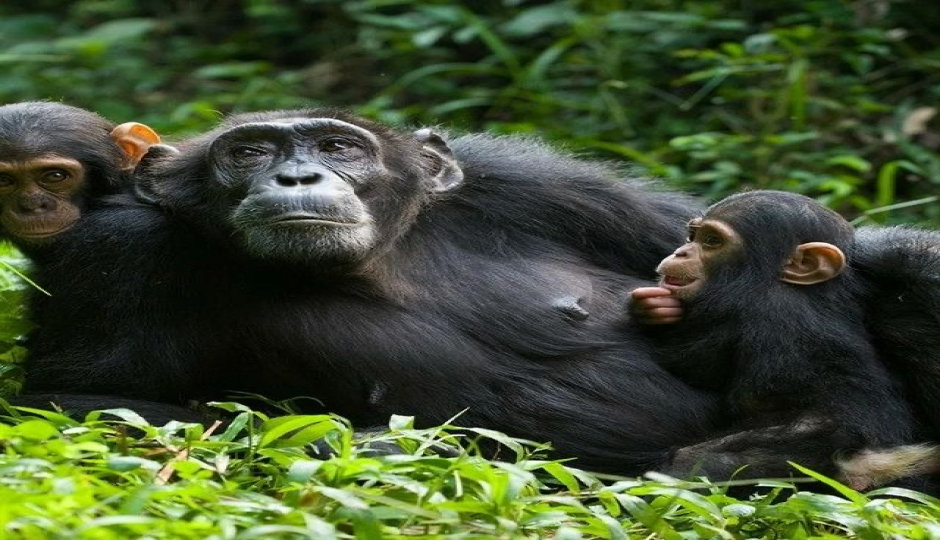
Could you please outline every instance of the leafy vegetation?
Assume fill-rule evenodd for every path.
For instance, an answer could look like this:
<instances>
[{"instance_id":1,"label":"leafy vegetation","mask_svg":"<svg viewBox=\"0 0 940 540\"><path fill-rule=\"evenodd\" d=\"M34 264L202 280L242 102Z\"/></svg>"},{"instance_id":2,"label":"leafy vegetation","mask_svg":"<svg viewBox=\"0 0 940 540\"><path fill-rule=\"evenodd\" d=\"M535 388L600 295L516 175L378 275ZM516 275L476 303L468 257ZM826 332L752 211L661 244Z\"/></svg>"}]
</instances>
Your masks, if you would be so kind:
<instances>
[{"instance_id":1,"label":"leafy vegetation","mask_svg":"<svg viewBox=\"0 0 940 540\"><path fill-rule=\"evenodd\" d=\"M724 487L680 482L664 477L647 480L600 478L538 457L539 446L482 430L413 430L409 418L392 417L389 433L354 443L352 431L340 418L297 415L272 418L232 403L219 405L237 415L225 428L174 423L161 427L150 426L130 411L114 411L123 421L106 421L93 415L83 424L51 412L18 417L0 426L4 452L0 459L0 527L6 538L121 539L129 537L215 539L284 538L296 539L493 538L619 539L640 538L933 538L940 533L940 500L897 488L864 495L833 483L839 496L797 492L791 483L765 481L767 496L742 501L726 495ZM494 438L505 446L505 461L487 461L472 450L474 440ZM309 456L309 444L324 437L331 443L338 457L322 461ZM472 449L444 459L426 451L435 444L452 444L457 439ZM401 455L370 457L369 445L396 440L405 450Z\"/></svg>"},{"instance_id":2,"label":"leafy vegetation","mask_svg":"<svg viewBox=\"0 0 940 540\"><path fill-rule=\"evenodd\" d=\"M812 195L863 221L940 223L936 192L940 177L940 138L935 117L940 87L940 46L936 33L940 15L928 2L875 0L786 0L772 3L672 0L475 0L206 0L142 3L131 0L87 0L70 3L63 17L61 1L37 0L27 8L13 2L0 5L1 102L50 97L87 107L119 121L142 120L167 133L180 135L204 129L228 112L323 104L349 106L374 117L391 122L441 124L462 129L532 132L599 156L632 160L646 172L702 195L718 197L746 186L782 188Z\"/></svg>"},{"instance_id":3,"label":"leafy vegetation","mask_svg":"<svg viewBox=\"0 0 940 540\"><path fill-rule=\"evenodd\" d=\"M940 136L936 116L940 90L940 9L912 0L785 0L764 3L721 0L179 0L147 3L130 0L0 2L0 103L34 99L62 100L100 112L116 121L141 120L176 138L210 127L223 112L337 104L394 124L443 124L452 129L534 133L596 157L631 160L641 174L656 176L679 188L714 199L744 187L781 188L815 196L860 222L940 224ZM899 489L864 495L835 484L832 495L797 492L799 485L767 481L767 496L742 501L726 494L726 486L680 483L670 479L601 479L538 457L539 446L483 431L413 430L405 418L393 418L391 432L356 442L341 418L295 415L271 418L227 403L236 420L213 430L191 425L148 426L130 412L120 412L121 423L94 416L80 423L53 413L14 414L0 428L0 538L561 538L938 538L940 529L937 500ZM0 393L15 392L24 351L17 343L28 328L21 297L28 286L10 270L27 268L16 251L4 246L0 261ZM467 441L495 437L508 448L502 461L484 461ZM429 445L456 437L469 449L450 459L427 454ZM394 439L407 450L402 456L370 457L367 446ZM326 461L313 458L309 445L325 435L340 457Z\"/></svg>"}]
</instances>

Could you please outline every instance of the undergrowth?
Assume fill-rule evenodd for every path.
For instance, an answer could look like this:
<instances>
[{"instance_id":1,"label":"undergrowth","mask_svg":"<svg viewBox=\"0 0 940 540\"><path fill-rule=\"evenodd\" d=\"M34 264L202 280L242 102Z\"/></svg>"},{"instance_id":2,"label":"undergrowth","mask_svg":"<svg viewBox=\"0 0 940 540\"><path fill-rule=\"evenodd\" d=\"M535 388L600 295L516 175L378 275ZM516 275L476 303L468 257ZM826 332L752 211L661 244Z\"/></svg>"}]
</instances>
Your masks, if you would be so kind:
<instances>
[{"instance_id":1,"label":"undergrowth","mask_svg":"<svg viewBox=\"0 0 940 540\"><path fill-rule=\"evenodd\" d=\"M763 495L741 500L727 495L727 485L680 481L659 475L644 479L599 477L542 457L545 447L485 430L449 428L414 429L409 417L392 417L388 431L359 437L342 418L323 415L268 416L235 403L218 404L235 416L230 422L209 427L174 422L154 427L129 410L111 410L111 416L93 413L80 422L53 412L11 410L0 426L0 531L3 538L122 539L126 538L221 539L280 538L288 539L503 538L609 539L656 538L936 538L940 533L938 500L899 488L861 494L827 479L838 495L810 493L791 481L762 481ZM496 440L504 450L498 461L487 460L474 448L479 440ZM370 448L393 441L403 449L398 455L376 455ZM318 460L313 443L326 440L335 456ZM453 457L441 457L432 451L440 444L459 449Z\"/></svg>"}]
</instances>

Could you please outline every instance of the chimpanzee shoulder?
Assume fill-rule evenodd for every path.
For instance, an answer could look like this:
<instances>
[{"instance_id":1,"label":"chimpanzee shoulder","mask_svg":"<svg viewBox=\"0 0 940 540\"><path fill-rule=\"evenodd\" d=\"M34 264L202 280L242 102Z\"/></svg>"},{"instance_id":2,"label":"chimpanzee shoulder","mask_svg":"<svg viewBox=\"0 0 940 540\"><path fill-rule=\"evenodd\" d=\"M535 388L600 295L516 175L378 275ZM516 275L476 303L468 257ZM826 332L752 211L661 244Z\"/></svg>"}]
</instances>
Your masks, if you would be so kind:
<instances>
[{"instance_id":1,"label":"chimpanzee shoulder","mask_svg":"<svg viewBox=\"0 0 940 540\"><path fill-rule=\"evenodd\" d=\"M637 179L621 166L598 160L585 159L552 146L534 137L471 134L453 138L449 143L465 174L465 182L453 192L443 195L439 207L427 214L428 219L444 216L464 227L472 220L495 223L497 228L539 236L576 249L594 264L636 276L653 277L656 264L684 239L684 223L703 209L701 203L688 196L664 189L652 181Z\"/></svg>"}]
</instances>

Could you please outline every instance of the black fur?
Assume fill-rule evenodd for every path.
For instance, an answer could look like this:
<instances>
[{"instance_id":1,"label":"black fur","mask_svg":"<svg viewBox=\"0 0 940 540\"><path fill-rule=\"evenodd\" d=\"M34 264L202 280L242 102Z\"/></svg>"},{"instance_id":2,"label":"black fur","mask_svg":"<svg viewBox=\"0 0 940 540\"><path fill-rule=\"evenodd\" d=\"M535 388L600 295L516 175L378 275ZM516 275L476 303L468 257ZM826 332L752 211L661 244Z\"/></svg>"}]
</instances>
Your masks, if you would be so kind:
<instances>
[{"instance_id":1,"label":"black fur","mask_svg":"<svg viewBox=\"0 0 940 540\"><path fill-rule=\"evenodd\" d=\"M210 418L202 412L188 407L153 401L121 397L113 395L78 394L71 392L63 394L28 393L9 400L13 406L38 409L58 408L66 415L82 418L89 412L105 409L130 409L153 425L163 425L170 421L177 421L197 423L206 423ZM114 419L113 415L105 418Z\"/></svg>"},{"instance_id":2,"label":"black fur","mask_svg":"<svg viewBox=\"0 0 940 540\"><path fill-rule=\"evenodd\" d=\"M673 447L699 440L714 428L715 403L708 393L691 389L654 363L647 345L624 321L626 292L651 280L655 263L683 238L685 221L697 210L687 199L627 180L607 165L578 160L527 139L473 135L449 143L465 179L458 185L431 190L432 178L448 168L448 151L440 145L333 111L305 110L238 116L211 133L179 146L181 151L142 164L141 187L162 209L120 196L87 217L60 242L36 277L53 295L35 305L43 323L33 339L27 386L29 392L86 392L183 404L192 399L224 399L230 391L256 392L275 399L312 395L327 410L342 414L361 427L384 424L390 414L415 415L421 424L437 424L459 414L458 424L487 427L554 444L559 455L580 457L577 466L630 474L661 466ZM246 231L231 216L253 186L273 180L256 175L246 185L212 167L209 146L231 128L253 122L319 117L340 118L377 134L380 146L374 161L344 170L311 149L297 164L317 168L332 183L337 175L357 186L357 194L380 226L371 252L297 257L294 248L311 251L303 233L271 245L265 256L252 256L246 246ZM246 139L252 144L290 136L278 151L293 151L312 139L296 126ZM284 198L282 205L319 204L339 213L354 207L322 202L322 193L307 202ZM364 180L360 172L381 165L391 174ZM319 172L292 181L320 182ZM272 208L259 205L256 216Z\"/></svg>"},{"instance_id":3,"label":"black fur","mask_svg":"<svg viewBox=\"0 0 940 540\"><path fill-rule=\"evenodd\" d=\"M936 414L940 407L940 233L901 227L876 228L864 227L857 231L858 250L854 263L859 273L868 283L868 291L866 311L869 315L869 325L880 354L905 383L909 398L915 407L925 440L940 441L940 417Z\"/></svg>"}]
</instances>

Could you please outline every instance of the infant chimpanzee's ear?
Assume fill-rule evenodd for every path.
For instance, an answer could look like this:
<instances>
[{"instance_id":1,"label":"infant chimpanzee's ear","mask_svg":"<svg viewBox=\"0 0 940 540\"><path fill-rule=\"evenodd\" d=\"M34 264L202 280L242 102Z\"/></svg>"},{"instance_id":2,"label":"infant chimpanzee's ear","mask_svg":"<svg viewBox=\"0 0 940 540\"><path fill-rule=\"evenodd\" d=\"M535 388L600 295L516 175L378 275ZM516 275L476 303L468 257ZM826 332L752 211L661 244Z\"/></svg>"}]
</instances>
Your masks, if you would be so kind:
<instances>
[{"instance_id":1,"label":"infant chimpanzee's ear","mask_svg":"<svg viewBox=\"0 0 940 540\"><path fill-rule=\"evenodd\" d=\"M812 242L799 245L784 267L782 275L780 279L784 282L799 285L812 285L827 281L837 276L843 272L846 266L846 259L844 253L837 247L831 244L822 242Z\"/></svg>"}]
</instances>

